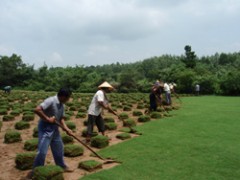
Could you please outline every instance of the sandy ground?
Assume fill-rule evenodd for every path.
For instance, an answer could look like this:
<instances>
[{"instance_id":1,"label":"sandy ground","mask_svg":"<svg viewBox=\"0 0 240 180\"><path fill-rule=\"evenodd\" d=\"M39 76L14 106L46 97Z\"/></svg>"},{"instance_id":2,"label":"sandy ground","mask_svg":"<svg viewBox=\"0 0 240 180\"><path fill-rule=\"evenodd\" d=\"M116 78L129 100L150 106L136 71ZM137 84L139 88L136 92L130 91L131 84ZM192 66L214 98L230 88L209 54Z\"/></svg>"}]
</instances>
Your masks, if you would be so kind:
<instances>
[{"instance_id":1,"label":"sandy ground","mask_svg":"<svg viewBox=\"0 0 240 180\"><path fill-rule=\"evenodd\" d=\"M3 126L0 135L0 180L9 180L24 179L29 171L30 170L22 171L15 168L15 157L17 153L28 152L23 149L25 141L33 138L32 136L34 127L36 127L38 122L39 117L35 116L35 121L30 122L31 126L30 129L20 130L22 138L22 142L7 144L4 143L4 135L8 129L14 129L15 123L21 120L21 115L16 117L14 121L7 122L3 122ZM64 173L65 179L76 180L90 173L78 168L78 163L82 161L94 159L98 161L104 162L95 157L90 156L91 152L84 147L84 155L82 156L71 158L65 157L66 164L71 168L76 170L72 173ZM104 116L111 116L115 118L115 121L118 125L118 130L110 131L105 132L111 140L110 142L110 146L121 142L123 141L118 139L114 136L122 132L117 131L122 127L122 122L120 121L112 115L107 112L105 112ZM77 119L73 115L70 120L76 123L77 128L75 134L83 140L86 139L81 136L82 129L87 128L83 125L83 121L87 118L81 119ZM45 164L54 164L54 161L50 149L49 149ZM94 173L100 170L113 168L115 166L120 165L116 163L112 163L110 164L104 164L102 169L97 170L91 173ZM131 117L132 111L127 112ZM132 137L137 137L137 135L131 134ZM76 141L74 141L74 144L80 144ZM99 151L99 149L92 148L97 151ZM137 120L137 117L132 117L136 120ZM137 107L135 106L132 108L134 109ZM2 119L2 116L0 116L0 119ZM139 126L142 123L138 123ZM144 110L141 111L144 112Z\"/></svg>"}]
</instances>

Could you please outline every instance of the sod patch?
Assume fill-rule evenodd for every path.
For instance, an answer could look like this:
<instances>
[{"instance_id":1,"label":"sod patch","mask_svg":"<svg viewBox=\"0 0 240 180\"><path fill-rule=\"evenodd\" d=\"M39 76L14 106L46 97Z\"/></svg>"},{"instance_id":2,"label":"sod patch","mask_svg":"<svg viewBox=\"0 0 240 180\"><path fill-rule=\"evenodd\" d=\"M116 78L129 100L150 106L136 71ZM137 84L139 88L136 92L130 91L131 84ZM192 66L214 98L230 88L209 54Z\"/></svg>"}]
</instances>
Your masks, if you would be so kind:
<instances>
[{"instance_id":1,"label":"sod patch","mask_svg":"<svg viewBox=\"0 0 240 180\"><path fill-rule=\"evenodd\" d=\"M143 115L138 118L138 122L146 122L150 121L150 117L146 115Z\"/></svg>"},{"instance_id":2,"label":"sod patch","mask_svg":"<svg viewBox=\"0 0 240 180\"><path fill-rule=\"evenodd\" d=\"M116 134L116 138L123 140L131 138L131 135L128 133L122 133L117 135Z\"/></svg>"},{"instance_id":3,"label":"sod patch","mask_svg":"<svg viewBox=\"0 0 240 180\"><path fill-rule=\"evenodd\" d=\"M13 121L15 118L15 116L11 115L4 115L2 119L4 121Z\"/></svg>"},{"instance_id":4,"label":"sod patch","mask_svg":"<svg viewBox=\"0 0 240 180\"><path fill-rule=\"evenodd\" d=\"M109 117L105 117L104 120L106 123L115 122L114 119L115 118Z\"/></svg>"},{"instance_id":5,"label":"sod patch","mask_svg":"<svg viewBox=\"0 0 240 180\"><path fill-rule=\"evenodd\" d=\"M107 147L109 144L109 139L105 136L99 135L97 136L96 136L92 138L91 139L91 145L92 147L101 148Z\"/></svg>"},{"instance_id":6,"label":"sod patch","mask_svg":"<svg viewBox=\"0 0 240 180\"><path fill-rule=\"evenodd\" d=\"M58 166L53 165L49 165L47 166L41 166L37 167L34 169L33 180L64 180L63 173L64 172L62 168Z\"/></svg>"},{"instance_id":7,"label":"sod patch","mask_svg":"<svg viewBox=\"0 0 240 180\"><path fill-rule=\"evenodd\" d=\"M81 146L73 144L67 144L69 145L65 145L64 148L64 156L69 157L75 157L83 155L84 150L83 149Z\"/></svg>"},{"instance_id":8,"label":"sod patch","mask_svg":"<svg viewBox=\"0 0 240 180\"><path fill-rule=\"evenodd\" d=\"M65 122L65 123L69 129L74 130L76 129L76 127L75 123L71 121L69 121Z\"/></svg>"},{"instance_id":9,"label":"sod patch","mask_svg":"<svg viewBox=\"0 0 240 180\"><path fill-rule=\"evenodd\" d=\"M18 142L22 141L21 134L19 132L12 130L11 130L7 132L6 133L4 137L4 143L8 143L6 144Z\"/></svg>"},{"instance_id":10,"label":"sod patch","mask_svg":"<svg viewBox=\"0 0 240 180\"><path fill-rule=\"evenodd\" d=\"M38 127L35 127L33 130L33 137L38 137Z\"/></svg>"},{"instance_id":11,"label":"sod patch","mask_svg":"<svg viewBox=\"0 0 240 180\"><path fill-rule=\"evenodd\" d=\"M24 145L24 149L28 151L33 151L37 150L38 144L38 139L36 138L33 139L25 141Z\"/></svg>"},{"instance_id":12,"label":"sod patch","mask_svg":"<svg viewBox=\"0 0 240 180\"><path fill-rule=\"evenodd\" d=\"M26 129L30 128L30 123L25 121L20 121L15 124L15 129L20 130Z\"/></svg>"},{"instance_id":13,"label":"sod patch","mask_svg":"<svg viewBox=\"0 0 240 180\"><path fill-rule=\"evenodd\" d=\"M134 112L133 110L133 116L140 116L144 114L140 111L135 110Z\"/></svg>"},{"instance_id":14,"label":"sod patch","mask_svg":"<svg viewBox=\"0 0 240 180\"><path fill-rule=\"evenodd\" d=\"M16 168L20 170L27 170L32 168L34 160L36 156L36 153L30 152L32 153L25 153L17 154L17 155L15 159Z\"/></svg>"},{"instance_id":15,"label":"sod patch","mask_svg":"<svg viewBox=\"0 0 240 180\"><path fill-rule=\"evenodd\" d=\"M82 132L82 136L85 137L87 137L87 129L84 129ZM98 135L98 132L95 130L94 129L91 136L94 137Z\"/></svg>"},{"instance_id":16,"label":"sod patch","mask_svg":"<svg viewBox=\"0 0 240 180\"><path fill-rule=\"evenodd\" d=\"M102 168L102 163L94 160L90 160L86 161L80 162L78 168L81 168L90 172L94 171L94 170Z\"/></svg>"},{"instance_id":17,"label":"sod patch","mask_svg":"<svg viewBox=\"0 0 240 180\"><path fill-rule=\"evenodd\" d=\"M66 144L73 143L74 141L73 137L70 136L65 133L62 133L61 135L63 143Z\"/></svg>"},{"instance_id":18,"label":"sod patch","mask_svg":"<svg viewBox=\"0 0 240 180\"><path fill-rule=\"evenodd\" d=\"M24 116L23 114L22 120L25 121L33 121L35 116L33 115L35 114L25 114Z\"/></svg>"},{"instance_id":19,"label":"sod patch","mask_svg":"<svg viewBox=\"0 0 240 180\"><path fill-rule=\"evenodd\" d=\"M117 128L117 124L113 122L108 122L110 123L105 123L105 128L108 130L116 130Z\"/></svg>"},{"instance_id":20,"label":"sod patch","mask_svg":"<svg viewBox=\"0 0 240 180\"><path fill-rule=\"evenodd\" d=\"M136 126L136 122L132 119L131 118L124 120L123 123L124 126L129 127Z\"/></svg>"}]
</instances>

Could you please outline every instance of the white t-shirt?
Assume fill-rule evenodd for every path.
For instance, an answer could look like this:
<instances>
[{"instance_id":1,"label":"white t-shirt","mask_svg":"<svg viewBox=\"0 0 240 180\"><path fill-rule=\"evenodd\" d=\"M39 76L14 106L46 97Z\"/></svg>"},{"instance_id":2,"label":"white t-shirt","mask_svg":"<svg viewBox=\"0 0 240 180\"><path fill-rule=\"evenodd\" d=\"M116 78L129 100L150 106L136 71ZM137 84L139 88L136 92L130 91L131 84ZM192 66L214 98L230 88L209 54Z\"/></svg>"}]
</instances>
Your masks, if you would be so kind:
<instances>
[{"instance_id":1,"label":"white t-shirt","mask_svg":"<svg viewBox=\"0 0 240 180\"><path fill-rule=\"evenodd\" d=\"M100 115L101 111L102 113L102 108L100 104L98 102L100 101L104 103L104 104L108 104L107 98L106 100L103 90L102 92L102 90L98 90L94 96L92 100L88 110L88 114L96 116Z\"/></svg>"},{"instance_id":2,"label":"white t-shirt","mask_svg":"<svg viewBox=\"0 0 240 180\"><path fill-rule=\"evenodd\" d=\"M168 84L166 83L164 83L164 91L168 93L170 93L170 88Z\"/></svg>"}]
</instances>

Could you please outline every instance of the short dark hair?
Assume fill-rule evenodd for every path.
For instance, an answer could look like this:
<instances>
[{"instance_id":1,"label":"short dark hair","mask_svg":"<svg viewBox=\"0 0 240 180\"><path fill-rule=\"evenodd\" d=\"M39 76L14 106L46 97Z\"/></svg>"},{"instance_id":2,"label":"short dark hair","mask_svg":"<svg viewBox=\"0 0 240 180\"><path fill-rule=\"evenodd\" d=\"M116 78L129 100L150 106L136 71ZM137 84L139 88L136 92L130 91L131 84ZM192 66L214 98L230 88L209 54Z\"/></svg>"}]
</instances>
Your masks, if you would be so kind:
<instances>
[{"instance_id":1,"label":"short dark hair","mask_svg":"<svg viewBox=\"0 0 240 180\"><path fill-rule=\"evenodd\" d=\"M69 88L64 88L66 87L62 88L59 90L57 95L59 96L57 97L67 97L67 98L71 96L72 92Z\"/></svg>"}]
</instances>

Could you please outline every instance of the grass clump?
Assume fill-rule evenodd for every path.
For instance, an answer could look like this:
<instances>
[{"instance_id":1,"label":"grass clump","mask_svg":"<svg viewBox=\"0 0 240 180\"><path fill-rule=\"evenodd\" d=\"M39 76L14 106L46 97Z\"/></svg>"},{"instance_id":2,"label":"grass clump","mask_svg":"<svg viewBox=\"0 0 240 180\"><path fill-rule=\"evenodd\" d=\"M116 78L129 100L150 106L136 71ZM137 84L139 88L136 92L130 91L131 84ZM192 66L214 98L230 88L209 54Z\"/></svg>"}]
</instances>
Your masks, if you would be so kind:
<instances>
[{"instance_id":1,"label":"grass clump","mask_svg":"<svg viewBox=\"0 0 240 180\"><path fill-rule=\"evenodd\" d=\"M140 116L144 114L140 111L135 110L134 112L133 110L133 116Z\"/></svg>"},{"instance_id":2,"label":"grass clump","mask_svg":"<svg viewBox=\"0 0 240 180\"><path fill-rule=\"evenodd\" d=\"M96 136L92 138L91 139L91 145L92 147L101 148L107 147L109 144L109 139L105 136L99 135L97 136Z\"/></svg>"},{"instance_id":3,"label":"grass clump","mask_svg":"<svg viewBox=\"0 0 240 180\"><path fill-rule=\"evenodd\" d=\"M106 123L115 122L114 119L115 118L109 117L105 117L104 120Z\"/></svg>"},{"instance_id":4,"label":"grass clump","mask_svg":"<svg viewBox=\"0 0 240 180\"><path fill-rule=\"evenodd\" d=\"M22 118L23 121L33 121L35 117L34 114L24 114Z\"/></svg>"},{"instance_id":5,"label":"grass clump","mask_svg":"<svg viewBox=\"0 0 240 180\"><path fill-rule=\"evenodd\" d=\"M127 113L122 113L118 116L122 119L128 119L129 117Z\"/></svg>"},{"instance_id":6,"label":"grass clump","mask_svg":"<svg viewBox=\"0 0 240 180\"><path fill-rule=\"evenodd\" d=\"M33 180L64 180L63 173L64 172L63 169L59 166L51 165L47 165L49 166L41 166L37 167L34 169Z\"/></svg>"},{"instance_id":7,"label":"grass clump","mask_svg":"<svg viewBox=\"0 0 240 180\"><path fill-rule=\"evenodd\" d=\"M4 137L4 143L8 143L6 144L18 142L22 141L21 134L19 132L12 130L7 132L6 133Z\"/></svg>"},{"instance_id":8,"label":"grass clump","mask_svg":"<svg viewBox=\"0 0 240 180\"><path fill-rule=\"evenodd\" d=\"M64 155L67 157L75 157L83 155L84 150L83 149L81 146L73 144L67 144L69 145L65 145L64 148Z\"/></svg>"},{"instance_id":9,"label":"grass clump","mask_svg":"<svg viewBox=\"0 0 240 180\"><path fill-rule=\"evenodd\" d=\"M61 135L63 143L66 144L73 143L74 140L73 137L70 136L65 133L61 133L63 134Z\"/></svg>"},{"instance_id":10,"label":"grass clump","mask_svg":"<svg viewBox=\"0 0 240 180\"><path fill-rule=\"evenodd\" d=\"M4 115L2 119L4 121L12 121L16 118L12 115Z\"/></svg>"},{"instance_id":11,"label":"grass clump","mask_svg":"<svg viewBox=\"0 0 240 180\"><path fill-rule=\"evenodd\" d=\"M80 162L78 168L81 168L86 170L90 172L100 168L102 168L102 163L99 162L94 160L90 160L86 161Z\"/></svg>"},{"instance_id":12,"label":"grass clump","mask_svg":"<svg viewBox=\"0 0 240 180\"><path fill-rule=\"evenodd\" d=\"M30 152L32 153L25 153L17 154L17 155L15 159L16 168L20 170L27 170L32 168L34 160L36 156L36 153Z\"/></svg>"},{"instance_id":13,"label":"grass clump","mask_svg":"<svg viewBox=\"0 0 240 180\"><path fill-rule=\"evenodd\" d=\"M22 121L20 121L15 124L15 129L20 130L26 129L30 128L30 123L28 122Z\"/></svg>"},{"instance_id":14,"label":"grass clump","mask_svg":"<svg viewBox=\"0 0 240 180\"><path fill-rule=\"evenodd\" d=\"M38 137L38 127L35 127L33 130L33 137Z\"/></svg>"},{"instance_id":15,"label":"grass clump","mask_svg":"<svg viewBox=\"0 0 240 180\"><path fill-rule=\"evenodd\" d=\"M123 121L123 126L127 127L131 126L129 127L136 126L136 122L132 119L130 118Z\"/></svg>"},{"instance_id":16,"label":"grass clump","mask_svg":"<svg viewBox=\"0 0 240 180\"><path fill-rule=\"evenodd\" d=\"M108 122L110 123L105 123L105 128L108 130L116 130L117 128L117 124L113 122Z\"/></svg>"},{"instance_id":17,"label":"grass clump","mask_svg":"<svg viewBox=\"0 0 240 180\"><path fill-rule=\"evenodd\" d=\"M73 130L77 129L76 128L75 122L74 124L72 121L69 121L65 122L65 123L69 129Z\"/></svg>"},{"instance_id":18,"label":"grass clump","mask_svg":"<svg viewBox=\"0 0 240 180\"><path fill-rule=\"evenodd\" d=\"M163 116L161 113L157 112L152 112L150 116L151 118L156 119L162 118Z\"/></svg>"},{"instance_id":19,"label":"grass clump","mask_svg":"<svg viewBox=\"0 0 240 180\"><path fill-rule=\"evenodd\" d=\"M131 138L131 135L128 133L122 133L117 135L116 134L116 138L123 140Z\"/></svg>"},{"instance_id":20,"label":"grass clump","mask_svg":"<svg viewBox=\"0 0 240 180\"><path fill-rule=\"evenodd\" d=\"M82 136L85 137L87 137L87 129L84 129L82 132ZM94 137L98 135L98 132L95 130L93 130L91 137Z\"/></svg>"},{"instance_id":21,"label":"grass clump","mask_svg":"<svg viewBox=\"0 0 240 180\"><path fill-rule=\"evenodd\" d=\"M146 122L150 121L150 117L146 115L143 115L138 118L138 122Z\"/></svg>"},{"instance_id":22,"label":"grass clump","mask_svg":"<svg viewBox=\"0 0 240 180\"><path fill-rule=\"evenodd\" d=\"M27 140L24 144L24 149L28 151L35 151L37 149L38 145L38 139L37 138L33 138L35 139Z\"/></svg>"}]
</instances>

